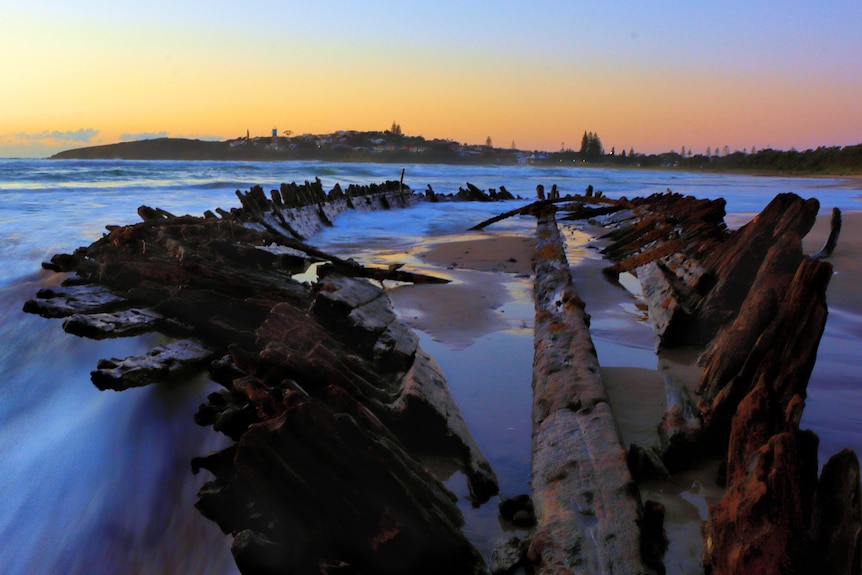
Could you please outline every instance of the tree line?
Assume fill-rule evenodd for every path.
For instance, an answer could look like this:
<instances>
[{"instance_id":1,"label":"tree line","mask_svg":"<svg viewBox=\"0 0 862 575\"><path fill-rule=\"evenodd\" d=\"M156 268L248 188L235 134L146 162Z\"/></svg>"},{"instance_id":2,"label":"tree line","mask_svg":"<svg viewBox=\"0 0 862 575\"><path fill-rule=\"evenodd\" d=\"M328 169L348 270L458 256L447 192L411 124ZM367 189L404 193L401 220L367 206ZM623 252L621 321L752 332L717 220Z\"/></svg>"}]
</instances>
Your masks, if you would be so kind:
<instances>
[{"instance_id":1,"label":"tree line","mask_svg":"<svg viewBox=\"0 0 862 575\"><path fill-rule=\"evenodd\" d=\"M656 154L637 153L632 147L628 152L624 149L619 153L613 148L609 151L605 150L597 133L585 130L579 151L563 147L560 151L547 154L544 163L583 164L640 167L656 167L724 171L751 171L825 174L862 173L862 145L820 147L803 151L766 148L731 152L728 146L707 149L706 154L695 153L683 146L680 150Z\"/></svg>"}]
</instances>

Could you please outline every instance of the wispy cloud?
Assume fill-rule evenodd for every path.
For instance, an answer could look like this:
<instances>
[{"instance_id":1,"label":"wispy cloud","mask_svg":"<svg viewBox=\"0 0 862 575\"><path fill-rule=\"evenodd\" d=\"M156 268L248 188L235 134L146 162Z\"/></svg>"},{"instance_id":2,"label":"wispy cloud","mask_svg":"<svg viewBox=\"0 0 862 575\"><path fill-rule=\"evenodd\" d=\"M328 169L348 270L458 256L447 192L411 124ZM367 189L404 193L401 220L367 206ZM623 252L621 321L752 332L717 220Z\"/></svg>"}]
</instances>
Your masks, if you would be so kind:
<instances>
[{"instance_id":1,"label":"wispy cloud","mask_svg":"<svg viewBox=\"0 0 862 575\"><path fill-rule=\"evenodd\" d=\"M130 133L124 133L119 135L119 140L125 142L130 141L134 141L151 139L164 138L169 136L168 132L164 131L159 132L152 132Z\"/></svg>"},{"instance_id":2,"label":"wispy cloud","mask_svg":"<svg viewBox=\"0 0 862 575\"><path fill-rule=\"evenodd\" d=\"M63 131L45 131L34 133L19 132L15 135L19 140L42 142L46 141L67 142L75 142L88 143L99 134L99 130L88 128L84 129Z\"/></svg>"}]
</instances>

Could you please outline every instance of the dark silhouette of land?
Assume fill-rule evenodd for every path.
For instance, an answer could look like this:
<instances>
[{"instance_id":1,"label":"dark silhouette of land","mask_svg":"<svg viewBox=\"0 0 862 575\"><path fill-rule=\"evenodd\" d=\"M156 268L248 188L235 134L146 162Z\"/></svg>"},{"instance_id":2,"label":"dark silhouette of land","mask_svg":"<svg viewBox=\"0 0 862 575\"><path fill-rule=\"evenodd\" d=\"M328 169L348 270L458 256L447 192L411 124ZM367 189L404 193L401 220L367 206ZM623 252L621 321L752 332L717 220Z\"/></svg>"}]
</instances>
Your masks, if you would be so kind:
<instances>
[{"instance_id":1,"label":"dark silhouette of land","mask_svg":"<svg viewBox=\"0 0 862 575\"><path fill-rule=\"evenodd\" d=\"M585 132L580 150L564 149L556 152L519 150L513 145L509 148L497 148L490 145L490 138L486 145L473 145L446 139L428 140L421 136L408 136L396 131L339 131L332 134L260 137L244 137L223 141L211 141L175 138L160 138L72 149L55 154L51 159L204 160L231 161L277 161L308 160L352 162L460 164L555 165L680 169L688 171L740 171L760 173L826 174L839 175L862 174L862 145L821 147L804 151L771 149L732 151L726 146L699 155L685 149L658 154L637 153L632 149L618 153L613 148L608 153L603 147L597 134Z\"/></svg>"}]
</instances>

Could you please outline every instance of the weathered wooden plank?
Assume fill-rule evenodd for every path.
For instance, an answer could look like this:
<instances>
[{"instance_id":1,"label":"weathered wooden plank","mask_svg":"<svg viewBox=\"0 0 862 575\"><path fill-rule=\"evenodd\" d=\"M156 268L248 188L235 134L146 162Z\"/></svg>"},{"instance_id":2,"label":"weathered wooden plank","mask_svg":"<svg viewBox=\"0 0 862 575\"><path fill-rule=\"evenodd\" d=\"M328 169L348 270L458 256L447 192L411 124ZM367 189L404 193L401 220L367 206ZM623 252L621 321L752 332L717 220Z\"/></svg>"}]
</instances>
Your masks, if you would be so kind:
<instances>
[{"instance_id":1,"label":"weathered wooden plank","mask_svg":"<svg viewBox=\"0 0 862 575\"><path fill-rule=\"evenodd\" d=\"M36 298L29 300L24 304L23 311L30 313L35 313L47 318L60 318L67 317L77 314L85 314L115 311L124 308L131 307L132 303L125 299L114 294L102 286L90 284L83 284L74 286L42 289L37 292Z\"/></svg>"},{"instance_id":2,"label":"weathered wooden plank","mask_svg":"<svg viewBox=\"0 0 862 575\"><path fill-rule=\"evenodd\" d=\"M63 328L66 332L76 335L93 339L102 339L118 337L128 337L158 330L165 323L166 319L163 315L145 308L132 308L127 310L93 314L75 314L67 318L63 324Z\"/></svg>"},{"instance_id":3,"label":"weathered wooden plank","mask_svg":"<svg viewBox=\"0 0 862 575\"><path fill-rule=\"evenodd\" d=\"M626 453L601 380L597 356L590 337L584 305L574 290L561 238L553 214L539 216L535 262L536 278L536 315L534 335L532 489L537 525L530 541L528 557L536 573L597 573L638 574L646 572L640 553L640 532L637 524L641 511L637 490L626 463Z\"/></svg>"},{"instance_id":4,"label":"weathered wooden plank","mask_svg":"<svg viewBox=\"0 0 862 575\"><path fill-rule=\"evenodd\" d=\"M700 339L710 341L721 326L733 320L746 297L769 248L779 238L791 230L803 238L814 223L820 203L815 199L804 200L793 194L779 194L750 222L737 230L721 245L721 249L712 250L702 263L717 279L716 285L707 294L699 312L701 334Z\"/></svg>"},{"instance_id":5,"label":"weathered wooden plank","mask_svg":"<svg viewBox=\"0 0 862 575\"><path fill-rule=\"evenodd\" d=\"M407 443L420 446L432 436L441 434L427 432L436 429L447 429L445 435L459 447L452 451L461 452L471 496L477 504L485 502L499 491L497 478L491 466L472 437L457 405L449 392L446 380L438 364L420 347L416 352L412 366L401 380L402 390L397 399L391 406L400 424L395 424ZM424 433L429 436L423 439Z\"/></svg>"},{"instance_id":6,"label":"weathered wooden plank","mask_svg":"<svg viewBox=\"0 0 862 575\"><path fill-rule=\"evenodd\" d=\"M184 339L155 347L144 356L132 356L122 359L100 360L95 371L91 372L91 380L98 389L120 391L134 387L141 387L152 383L170 381L201 370L216 356L216 352L210 347L197 340L191 339Z\"/></svg>"}]
</instances>

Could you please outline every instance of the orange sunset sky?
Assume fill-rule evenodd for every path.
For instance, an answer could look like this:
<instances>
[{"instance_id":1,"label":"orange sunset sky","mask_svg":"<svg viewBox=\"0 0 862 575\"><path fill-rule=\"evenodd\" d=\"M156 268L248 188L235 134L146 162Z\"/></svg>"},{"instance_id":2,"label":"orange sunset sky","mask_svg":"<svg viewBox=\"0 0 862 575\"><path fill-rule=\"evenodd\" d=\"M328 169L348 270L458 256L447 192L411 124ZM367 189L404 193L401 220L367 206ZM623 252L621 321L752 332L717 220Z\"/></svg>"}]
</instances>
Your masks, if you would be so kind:
<instances>
[{"instance_id":1,"label":"orange sunset sky","mask_svg":"<svg viewBox=\"0 0 862 575\"><path fill-rule=\"evenodd\" d=\"M598 132L605 146L650 153L684 148L703 153L707 147L805 149L822 145L848 145L862 142L862 1L809 2L741 1L582 2L578 1L498 2L215 1L87 2L32 0L4 6L0 23L0 157L45 157L63 149L158 136L222 139L290 130L296 133L326 133L341 129L386 130L396 120L406 134L478 144L491 137L495 146L547 150L578 146L585 130Z\"/></svg>"}]
</instances>

